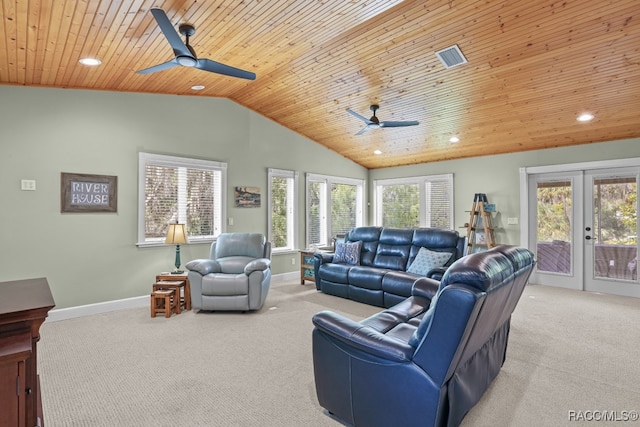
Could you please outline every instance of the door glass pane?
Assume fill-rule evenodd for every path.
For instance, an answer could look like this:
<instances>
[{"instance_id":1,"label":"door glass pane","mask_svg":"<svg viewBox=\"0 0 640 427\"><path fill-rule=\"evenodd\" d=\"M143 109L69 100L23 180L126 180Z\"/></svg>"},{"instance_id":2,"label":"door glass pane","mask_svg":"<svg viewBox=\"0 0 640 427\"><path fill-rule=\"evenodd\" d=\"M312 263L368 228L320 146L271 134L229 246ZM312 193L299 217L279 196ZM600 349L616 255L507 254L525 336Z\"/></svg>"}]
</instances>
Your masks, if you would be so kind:
<instances>
[{"instance_id":1,"label":"door glass pane","mask_svg":"<svg viewBox=\"0 0 640 427\"><path fill-rule=\"evenodd\" d=\"M599 278L629 279L635 280L637 273L637 190L636 177L635 176L623 177L595 178L593 182L593 218L594 222L593 237L595 245L594 256L594 277Z\"/></svg>"},{"instance_id":2,"label":"door glass pane","mask_svg":"<svg viewBox=\"0 0 640 427\"><path fill-rule=\"evenodd\" d=\"M571 239L572 228L571 224L572 212L572 181L537 182L537 270L550 273L570 274L572 272L571 259L572 244Z\"/></svg>"}]
</instances>

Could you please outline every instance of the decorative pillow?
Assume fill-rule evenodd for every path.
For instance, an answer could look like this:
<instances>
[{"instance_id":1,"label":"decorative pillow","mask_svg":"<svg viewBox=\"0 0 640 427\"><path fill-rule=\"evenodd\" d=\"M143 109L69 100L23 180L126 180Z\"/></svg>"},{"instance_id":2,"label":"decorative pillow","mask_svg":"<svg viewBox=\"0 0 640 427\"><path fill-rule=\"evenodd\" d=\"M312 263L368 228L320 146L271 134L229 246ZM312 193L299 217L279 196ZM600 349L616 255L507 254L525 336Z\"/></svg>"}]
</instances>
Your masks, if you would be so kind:
<instances>
[{"instance_id":1,"label":"decorative pillow","mask_svg":"<svg viewBox=\"0 0 640 427\"><path fill-rule=\"evenodd\" d=\"M407 272L420 275L425 276L434 268L444 266L447 261L451 258L452 254L447 252L437 252L431 251L423 247L421 247L413 262L411 264L407 270Z\"/></svg>"},{"instance_id":2,"label":"decorative pillow","mask_svg":"<svg viewBox=\"0 0 640 427\"><path fill-rule=\"evenodd\" d=\"M336 244L336 248L333 259L333 263L344 263L354 265L360 265L360 253L362 245L362 241L357 241L355 242L339 242Z\"/></svg>"}]
</instances>

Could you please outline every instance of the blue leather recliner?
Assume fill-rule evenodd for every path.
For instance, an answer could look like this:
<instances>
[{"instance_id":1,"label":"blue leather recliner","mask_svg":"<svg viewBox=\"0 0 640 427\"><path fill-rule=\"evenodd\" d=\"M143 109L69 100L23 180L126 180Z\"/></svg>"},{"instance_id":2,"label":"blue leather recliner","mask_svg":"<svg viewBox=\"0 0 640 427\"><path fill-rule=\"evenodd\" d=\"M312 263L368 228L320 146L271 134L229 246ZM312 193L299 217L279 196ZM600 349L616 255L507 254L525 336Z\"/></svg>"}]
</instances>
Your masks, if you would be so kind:
<instances>
[{"instance_id":1,"label":"blue leather recliner","mask_svg":"<svg viewBox=\"0 0 640 427\"><path fill-rule=\"evenodd\" d=\"M524 248L500 246L487 251L462 257L449 268L440 282L427 278L420 279L414 284L411 297L400 303L360 322L356 322L333 312L323 311L313 317L314 329L312 335L315 382L319 404L342 421L355 426L372 427L381 426L457 426L466 414L480 399L499 372L505 360L511 317L535 264L533 253Z\"/></svg>"}]
</instances>

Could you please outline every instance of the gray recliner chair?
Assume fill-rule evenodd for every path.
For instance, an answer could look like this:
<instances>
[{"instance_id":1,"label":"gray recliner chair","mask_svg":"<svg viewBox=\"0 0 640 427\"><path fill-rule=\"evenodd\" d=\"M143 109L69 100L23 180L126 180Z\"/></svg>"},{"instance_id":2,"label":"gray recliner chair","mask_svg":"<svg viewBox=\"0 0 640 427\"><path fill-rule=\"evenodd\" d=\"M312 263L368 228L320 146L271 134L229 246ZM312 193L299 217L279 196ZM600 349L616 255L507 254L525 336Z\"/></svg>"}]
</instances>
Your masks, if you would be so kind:
<instances>
[{"instance_id":1,"label":"gray recliner chair","mask_svg":"<svg viewBox=\"0 0 640 427\"><path fill-rule=\"evenodd\" d=\"M259 233L222 233L211 246L209 259L197 259L189 262L184 266L189 270L188 277L190 282L192 306L194 310L214 311L219 310L241 311L258 310L263 306L269 290L271 277L271 243L266 240L264 235Z\"/></svg>"}]
</instances>

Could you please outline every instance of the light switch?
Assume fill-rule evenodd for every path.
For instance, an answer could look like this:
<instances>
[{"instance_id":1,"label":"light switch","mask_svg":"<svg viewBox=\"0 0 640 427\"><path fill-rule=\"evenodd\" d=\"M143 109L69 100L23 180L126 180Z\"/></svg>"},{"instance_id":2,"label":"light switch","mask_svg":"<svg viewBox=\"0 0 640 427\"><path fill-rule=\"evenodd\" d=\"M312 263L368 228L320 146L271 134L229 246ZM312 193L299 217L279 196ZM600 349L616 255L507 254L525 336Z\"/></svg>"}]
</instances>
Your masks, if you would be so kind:
<instances>
[{"instance_id":1,"label":"light switch","mask_svg":"<svg viewBox=\"0 0 640 427\"><path fill-rule=\"evenodd\" d=\"M22 180L21 181L21 190L26 191L35 191L36 189L36 181L34 180L28 180L24 179Z\"/></svg>"},{"instance_id":2,"label":"light switch","mask_svg":"<svg viewBox=\"0 0 640 427\"><path fill-rule=\"evenodd\" d=\"M231 217L229 217L228 220L228 225L232 226L233 224L234 226L234 219Z\"/></svg>"}]
</instances>

